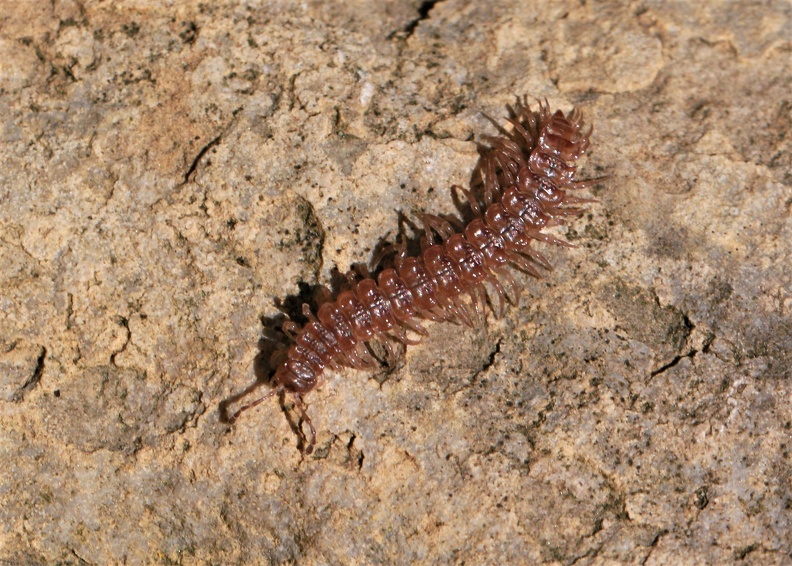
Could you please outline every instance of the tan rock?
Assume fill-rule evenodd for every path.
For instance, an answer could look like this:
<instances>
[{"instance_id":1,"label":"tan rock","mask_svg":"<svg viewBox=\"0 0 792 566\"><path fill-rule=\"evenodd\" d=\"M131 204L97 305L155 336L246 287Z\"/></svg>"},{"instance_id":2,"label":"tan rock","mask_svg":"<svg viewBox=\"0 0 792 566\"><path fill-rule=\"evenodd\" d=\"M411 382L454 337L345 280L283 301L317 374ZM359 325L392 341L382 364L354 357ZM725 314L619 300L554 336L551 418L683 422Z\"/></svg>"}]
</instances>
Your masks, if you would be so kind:
<instances>
[{"instance_id":1,"label":"tan rock","mask_svg":"<svg viewBox=\"0 0 792 566\"><path fill-rule=\"evenodd\" d=\"M0 558L10 563L165 563L435 564L788 563L791 559L792 327L790 16L784 4L506 2L155 2L7 2L0 25ZM300 454L299 421L290 401L271 400L228 425L218 407L263 377L284 310L294 315L315 286L370 258L383 237L396 237L400 213L413 222L419 213L458 214L449 187L470 182L478 136L495 132L483 113L497 118L523 92L566 110L579 105L596 127L583 175L611 175L587 213L558 232L579 246L570 250L542 247L556 268L539 282L520 275L522 302L478 329L430 323L430 337L379 372L328 372L325 385L306 399L319 436L313 456Z\"/></svg>"}]
</instances>

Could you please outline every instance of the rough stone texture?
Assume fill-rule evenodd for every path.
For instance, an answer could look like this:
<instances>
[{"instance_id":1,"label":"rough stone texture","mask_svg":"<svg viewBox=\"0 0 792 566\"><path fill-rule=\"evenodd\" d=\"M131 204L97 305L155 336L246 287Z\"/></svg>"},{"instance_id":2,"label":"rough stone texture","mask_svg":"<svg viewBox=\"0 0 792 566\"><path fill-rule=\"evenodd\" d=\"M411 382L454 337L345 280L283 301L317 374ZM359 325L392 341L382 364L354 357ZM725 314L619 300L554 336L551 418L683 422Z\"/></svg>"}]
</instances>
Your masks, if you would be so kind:
<instances>
[{"instance_id":1,"label":"rough stone texture","mask_svg":"<svg viewBox=\"0 0 792 566\"><path fill-rule=\"evenodd\" d=\"M274 564L465 563L637 564L792 563L792 243L792 17L789 2L578 2L351 1L336 6L323 2L131 2L5 2L0 13L0 437L0 561L12 563L270 563ZM516 93L548 98L554 108L580 105L597 127L584 173L612 175L588 213L560 232L580 247L545 250L557 269L540 282L518 277L525 289L519 307L475 330L433 324L431 336L388 372L329 372L325 386L307 399L320 436L314 456L302 456L291 402L271 400L232 425L222 422L218 404L252 384L265 369L262 338L318 284L331 282L332 268L368 261L380 238L399 232L399 213L456 213L449 185L467 182L477 156L474 137L494 130L482 113L499 117Z\"/></svg>"}]
</instances>

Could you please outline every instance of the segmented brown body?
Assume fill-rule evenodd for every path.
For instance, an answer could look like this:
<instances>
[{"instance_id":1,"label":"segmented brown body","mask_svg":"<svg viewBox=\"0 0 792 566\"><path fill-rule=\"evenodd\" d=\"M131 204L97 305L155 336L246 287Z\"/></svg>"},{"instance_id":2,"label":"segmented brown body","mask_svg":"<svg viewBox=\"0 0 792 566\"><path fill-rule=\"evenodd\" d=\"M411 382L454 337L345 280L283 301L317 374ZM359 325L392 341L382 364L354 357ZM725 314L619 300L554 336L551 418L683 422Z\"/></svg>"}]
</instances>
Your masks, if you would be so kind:
<instances>
[{"instance_id":1,"label":"segmented brown body","mask_svg":"<svg viewBox=\"0 0 792 566\"><path fill-rule=\"evenodd\" d=\"M499 127L500 136L483 138L488 145L480 147L480 159L474 172L474 188L483 192L483 206L464 188L475 217L460 233L444 220L432 214L423 217L426 234L420 255L408 258L402 246L391 246L397 253L392 266L380 272L376 280L368 276L358 281L350 280L350 289L340 293L335 300L322 304L314 317L305 304L303 310L309 321L302 329L288 321L283 329L294 341L272 377L273 390L266 396L240 409L234 416L280 391L290 393L312 433L306 452L311 453L315 440L315 430L305 411L302 398L317 386L325 368L343 366L368 369L376 364L366 346L367 341L378 338L411 344L407 330L423 335L427 332L417 319L460 322L472 325L486 296L485 285L489 285L498 297L501 315L505 296L516 303L520 291L505 267L512 266L538 277L537 266L551 268L546 259L532 247L533 241L569 245L542 231L547 227L562 223L564 218L579 213L581 209L569 206L591 201L570 196L568 190L587 188L594 180L575 181L576 162L588 148L591 129L584 131L581 113L576 108L566 115L559 111L551 114L546 102L533 113L524 98L511 110L510 130ZM507 282L511 295L504 289L503 280Z\"/></svg>"}]
</instances>

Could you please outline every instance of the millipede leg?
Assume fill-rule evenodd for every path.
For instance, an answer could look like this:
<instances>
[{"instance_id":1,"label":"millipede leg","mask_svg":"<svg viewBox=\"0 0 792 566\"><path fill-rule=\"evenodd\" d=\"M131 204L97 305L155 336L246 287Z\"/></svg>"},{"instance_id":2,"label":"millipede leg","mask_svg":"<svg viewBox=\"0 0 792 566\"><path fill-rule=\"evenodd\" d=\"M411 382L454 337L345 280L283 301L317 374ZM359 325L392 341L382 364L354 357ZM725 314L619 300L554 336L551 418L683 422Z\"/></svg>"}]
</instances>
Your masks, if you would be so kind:
<instances>
[{"instance_id":1,"label":"millipede leg","mask_svg":"<svg viewBox=\"0 0 792 566\"><path fill-rule=\"evenodd\" d=\"M382 262L389 254L394 253L396 254L397 258L403 258L407 256L407 245L406 240L403 235L400 235L398 242L384 246L371 261L370 266L371 270L375 270L380 266Z\"/></svg>"},{"instance_id":2,"label":"millipede leg","mask_svg":"<svg viewBox=\"0 0 792 566\"><path fill-rule=\"evenodd\" d=\"M470 311L464 303L460 301L461 296L453 299L445 297L444 300L446 310L452 314L455 321L461 322L467 326L472 328L474 326L472 320Z\"/></svg>"},{"instance_id":3,"label":"millipede leg","mask_svg":"<svg viewBox=\"0 0 792 566\"><path fill-rule=\"evenodd\" d=\"M462 187L456 186L461 190L466 197L473 213L476 217L481 217L482 213L481 207L473 195L472 192Z\"/></svg>"},{"instance_id":4,"label":"millipede leg","mask_svg":"<svg viewBox=\"0 0 792 566\"><path fill-rule=\"evenodd\" d=\"M521 140L525 147L531 150L534 148L536 141L532 134L527 131L523 126L519 120L514 118L506 118L511 123L515 130L522 139Z\"/></svg>"},{"instance_id":5,"label":"millipede leg","mask_svg":"<svg viewBox=\"0 0 792 566\"><path fill-rule=\"evenodd\" d=\"M437 232L445 241L452 236L455 232L454 228L449 222L438 216L430 214L424 214L422 219L424 224L425 229L427 232L427 241L431 237L430 228Z\"/></svg>"},{"instance_id":6,"label":"millipede leg","mask_svg":"<svg viewBox=\"0 0 792 566\"><path fill-rule=\"evenodd\" d=\"M514 305L518 305L520 297L520 289L513 277L506 269L501 268L497 270L498 274L506 279L509 285L512 296L506 295L507 299Z\"/></svg>"},{"instance_id":7,"label":"millipede leg","mask_svg":"<svg viewBox=\"0 0 792 566\"><path fill-rule=\"evenodd\" d=\"M349 270L343 275L350 289L354 289L357 279L357 273L353 270Z\"/></svg>"},{"instance_id":8,"label":"millipede leg","mask_svg":"<svg viewBox=\"0 0 792 566\"><path fill-rule=\"evenodd\" d=\"M505 307L504 291L502 286L499 280L494 275L488 279L493 288L494 288L499 301L499 307L498 311L497 318L502 318L504 313ZM494 313L494 306L490 298L490 303L493 308Z\"/></svg>"},{"instance_id":9,"label":"millipede leg","mask_svg":"<svg viewBox=\"0 0 792 566\"><path fill-rule=\"evenodd\" d=\"M243 406L232 415L229 420L229 423L233 423L239 416L243 412L247 410L255 407L276 394L283 390L281 387L273 388L269 393L254 401Z\"/></svg>"},{"instance_id":10,"label":"millipede leg","mask_svg":"<svg viewBox=\"0 0 792 566\"><path fill-rule=\"evenodd\" d=\"M303 421L308 424L311 434L311 438L305 450L306 454L310 455L313 451L316 441L316 431L309 416L308 415L301 396L298 394L294 394L295 405L300 412Z\"/></svg>"},{"instance_id":11,"label":"millipede leg","mask_svg":"<svg viewBox=\"0 0 792 566\"><path fill-rule=\"evenodd\" d=\"M400 326L392 328L393 334L387 334L392 337L396 340L406 345L417 345L421 343L421 340L413 340L408 337L404 328Z\"/></svg>"},{"instance_id":12,"label":"millipede leg","mask_svg":"<svg viewBox=\"0 0 792 566\"><path fill-rule=\"evenodd\" d=\"M281 328L285 335L290 339L295 342L297 338L300 328L295 322L286 320L283 324Z\"/></svg>"},{"instance_id":13,"label":"millipede leg","mask_svg":"<svg viewBox=\"0 0 792 566\"><path fill-rule=\"evenodd\" d=\"M520 252L528 256L539 265L549 271L553 270L552 266L545 256L536 250L530 247Z\"/></svg>"},{"instance_id":14,"label":"millipede leg","mask_svg":"<svg viewBox=\"0 0 792 566\"><path fill-rule=\"evenodd\" d=\"M575 197L567 195L564 199L562 205L573 205L584 204L599 203L598 199L588 198Z\"/></svg>"},{"instance_id":15,"label":"millipede leg","mask_svg":"<svg viewBox=\"0 0 792 566\"><path fill-rule=\"evenodd\" d=\"M431 228L431 222L427 213L422 216L422 220L424 227L425 237L426 243L426 247L432 246L435 242L434 235Z\"/></svg>"},{"instance_id":16,"label":"millipede leg","mask_svg":"<svg viewBox=\"0 0 792 566\"><path fill-rule=\"evenodd\" d=\"M356 269L359 275L363 278L371 278L371 274L370 271L369 266L364 263L361 263L356 265Z\"/></svg>"},{"instance_id":17,"label":"millipede leg","mask_svg":"<svg viewBox=\"0 0 792 566\"><path fill-rule=\"evenodd\" d=\"M406 320L401 322L402 324L411 330L423 336L428 336L428 331L421 324L414 320Z\"/></svg>"},{"instance_id":18,"label":"millipede leg","mask_svg":"<svg viewBox=\"0 0 792 566\"><path fill-rule=\"evenodd\" d=\"M485 303L486 299L486 292L482 284L478 284L473 288L471 289L469 293L474 310L475 319L477 324L483 324L485 321L483 310L480 305L480 301ZM484 295L482 299L482 294Z\"/></svg>"},{"instance_id":19,"label":"millipede leg","mask_svg":"<svg viewBox=\"0 0 792 566\"><path fill-rule=\"evenodd\" d=\"M526 273L540 280L541 275L529 262L527 258L513 251L509 256L509 261Z\"/></svg>"},{"instance_id":20,"label":"millipede leg","mask_svg":"<svg viewBox=\"0 0 792 566\"><path fill-rule=\"evenodd\" d=\"M316 323L321 324L315 316L311 310L309 305L306 303L302 303L302 312L305 317L311 322L315 322Z\"/></svg>"},{"instance_id":21,"label":"millipede leg","mask_svg":"<svg viewBox=\"0 0 792 566\"><path fill-rule=\"evenodd\" d=\"M342 355L348 366L352 367L359 370L365 370L370 369L364 361L360 357L356 349L355 350L345 351Z\"/></svg>"},{"instance_id":22,"label":"millipede leg","mask_svg":"<svg viewBox=\"0 0 792 566\"><path fill-rule=\"evenodd\" d=\"M393 341L391 341L396 339L391 335L386 333L385 335L387 338L382 341L386 350L386 362L389 367L393 367L395 363L398 358L398 354L393 347Z\"/></svg>"},{"instance_id":23,"label":"millipede leg","mask_svg":"<svg viewBox=\"0 0 792 566\"><path fill-rule=\"evenodd\" d=\"M548 234L537 231L533 232L527 233L528 237L550 244L558 245L570 248L575 248L579 246L565 241Z\"/></svg>"},{"instance_id":24,"label":"millipede leg","mask_svg":"<svg viewBox=\"0 0 792 566\"><path fill-rule=\"evenodd\" d=\"M584 210L580 208L568 208L554 207L549 209L545 212L552 214L554 219L566 217L579 216ZM563 225L563 221L556 225ZM566 202L563 204L567 204Z\"/></svg>"},{"instance_id":25,"label":"millipede leg","mask_svg":"<svg viewBox=\"0 0 792 566\"><path fill-rule=\"evenodd\" d=\"M586 189L598 183L608 180L611 176L608 175L600 177L576 181L569 183L562 188L565 190L577 190Z\"/></svg>"},{"instance_id":26,"label":"millipede leg","mask_svg":"<svg viewBox=\"0 0 792 566\"><path fill-rule=\"evenodd\" d=\"M359 358L365 365L367 370L370 370L378 367L378 363L376 359L370 354L364 343L360 342L356 347L355 351Z\"/></svg>"},{"instance_id":27,"label":"millipede leg","mask_svg":"<svg viewBox=\"0 0 792 566\"><path fill-rule=\"evenodd\" d=\"M484 197L485 205L487 208L493 204L494 200L494 194L498 187L498 183L496 173L496 168L493 160L489 155L486 159L486 172Z\"/></svg>"}]
</instances>

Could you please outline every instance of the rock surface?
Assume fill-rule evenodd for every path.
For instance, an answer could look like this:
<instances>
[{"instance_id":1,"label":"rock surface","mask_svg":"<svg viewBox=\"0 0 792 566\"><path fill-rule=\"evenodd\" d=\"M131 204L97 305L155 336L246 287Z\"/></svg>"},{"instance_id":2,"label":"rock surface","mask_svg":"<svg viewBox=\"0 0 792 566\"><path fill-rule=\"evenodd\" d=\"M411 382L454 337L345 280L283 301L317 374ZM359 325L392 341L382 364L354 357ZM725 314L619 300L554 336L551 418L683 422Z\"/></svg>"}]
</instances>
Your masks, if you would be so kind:
<instances>
[{"instance_id":1,"label":"rock surface","mask_svg":"<svg viewBox=\"0 0 792 566\"><path fill-rule=\"evenodd\" d=\"M6 4L0 26L0 462L0 561L11 563L285 563L318 564L425 563L671 564L792 563L792 86L792 15L786 2L678 3L389 1L309 2L67 2ZM583 174L612 176L594 195L602 202L558 232L580 247L545 249L556 269L539 282L520 276L522 302L478 329L431 324L431 336L387 372L330 371L324 388L307 397L319 434L316 453L304 456L291 402L271 400L229 426L218 408L265 374L272 330L338 268L369 260L380 239L398 234L400 212L410 221L420 212L455 214L450 185L467 184L477 157L474 139L495 131L482 112L496 117L520 93L548 99L553 107L581 106L596 130Z\"/></svg>"}]
</instances>

